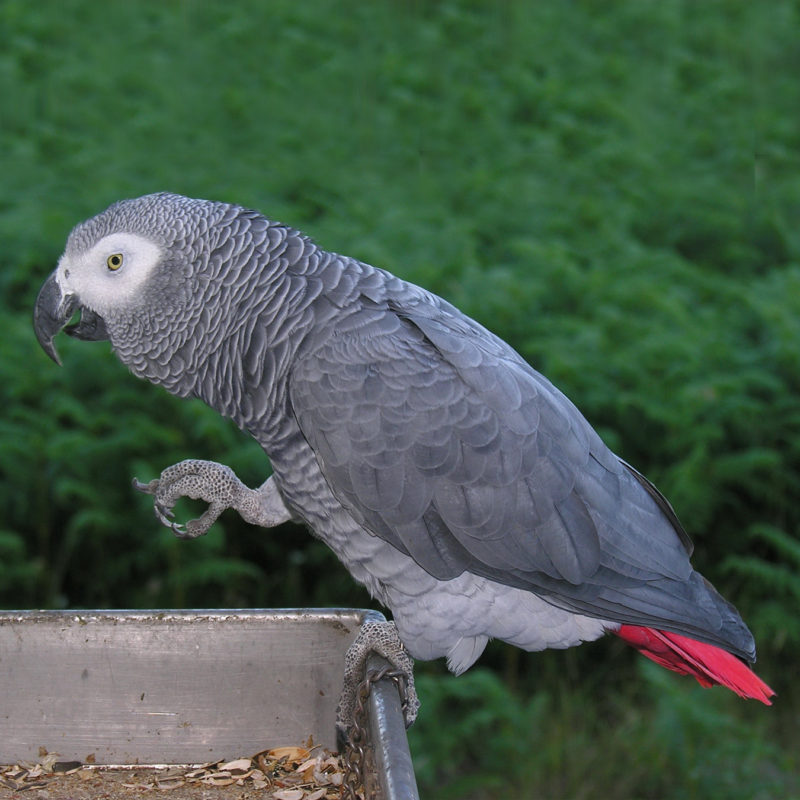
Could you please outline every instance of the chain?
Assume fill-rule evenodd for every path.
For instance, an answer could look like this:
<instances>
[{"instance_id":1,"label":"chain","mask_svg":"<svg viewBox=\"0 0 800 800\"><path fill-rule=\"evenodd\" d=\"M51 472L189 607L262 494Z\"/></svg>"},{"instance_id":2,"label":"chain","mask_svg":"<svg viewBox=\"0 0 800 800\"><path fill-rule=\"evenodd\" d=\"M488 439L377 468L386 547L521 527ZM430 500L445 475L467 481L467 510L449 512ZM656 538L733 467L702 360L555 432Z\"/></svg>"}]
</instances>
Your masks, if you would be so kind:
<instances>
[{"instance_id":1,"label":"chain","mask_svg":"<svg viewBox=\"0 0 800 800\"><path fill-rule=\"evenodd\" d=\"M384 679L391 679L397 687L400 696L402 713L405 714L407 703L406 685L408 678L405 672L387 667L369 671L364 679L358 686L352 724L343 758L345 773L341 795L348 800L374 800L374 790L367 799L364 783L367 757L368 737L367 702L374 684ZM363 791L359 795L359 787Z\"/></svg>"}]
</instances>

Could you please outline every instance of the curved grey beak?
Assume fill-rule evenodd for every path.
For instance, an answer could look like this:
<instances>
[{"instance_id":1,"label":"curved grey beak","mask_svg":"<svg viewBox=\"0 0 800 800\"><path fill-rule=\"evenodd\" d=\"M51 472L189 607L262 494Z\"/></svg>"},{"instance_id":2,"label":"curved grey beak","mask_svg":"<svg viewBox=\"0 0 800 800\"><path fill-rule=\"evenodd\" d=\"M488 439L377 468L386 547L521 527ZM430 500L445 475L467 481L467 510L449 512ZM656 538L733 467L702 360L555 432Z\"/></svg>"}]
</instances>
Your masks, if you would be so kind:
<instances>
[{"instance_id":1,"label":"curved grey beak","mask_svg":"<svg viewBox=\"0 0 800 800\"><path fill-rule=\"evenodd\" d=\"M72 294L65 295L58 284L54 272L43 285L38 295L34 309L34 328L38 341L46 353L60 366L61 362L53 342L56 335L63 329L70 336L87 341L103 341L109 338L104 320L96 313L81 306L77 297ZM75 311L80 309L81 315L80 322L67 326Z\"/></svg>"},{"instance_id":2,"label":"curved grey beak","mask_svg":"<svg viewBox=\"0 0 800 800\"><path fill-rule=\"evenodd\" d=\"M33 320L35 333L39 343L48 356L54 360L56 364L61 365L60 359L53 343L54 338L67 324L78 306L77 298L73 295L64 296L56 280L56 275L54 271L40 289L34 308Z\"/></svg>"}]
</instances>

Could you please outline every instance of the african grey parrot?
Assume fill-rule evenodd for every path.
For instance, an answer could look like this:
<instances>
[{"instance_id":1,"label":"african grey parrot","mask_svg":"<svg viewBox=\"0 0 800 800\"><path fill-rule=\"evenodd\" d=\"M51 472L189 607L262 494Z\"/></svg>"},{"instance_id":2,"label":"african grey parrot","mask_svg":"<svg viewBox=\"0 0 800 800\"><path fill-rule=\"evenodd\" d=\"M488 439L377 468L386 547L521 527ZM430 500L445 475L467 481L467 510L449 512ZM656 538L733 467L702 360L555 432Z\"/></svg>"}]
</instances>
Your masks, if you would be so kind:
<instances>
[{"instance_id":1,"label":"african grey parrot","mask_svg":"<svg viewBox=\"0 0 800 800\"><path fill-rule=\"evenodd\" d=\"M354 689L367 652L376 649L410 677L407 725L418 713L410 660L444 657L453 673L462 673L476 661L491 637L530 651L570 647L612 631L664 666L768 703L773 692L741 660L755 660L754 639L736 611L690 564L691 545L670 504L642 475L610 451L571 402L502 340L437 296L373 266L323 250L298 231L239 206L161 193L119 202L73 229L58 265L38 294L34 317L36 336L46 352L58 362L53 339L79 309L80 321L65 330L79 339L109 340L119 358L134 373L182 397L198 397L257 439L271 461L273 475L258 489L247 489L227 466L192 459L166 469L157 480L137 486L154 495L157 516L179 536L202 536L224 509L233 507L248 521L268 528L290 519L302 521L331 548L353 576L392 611L393 621L365 626L348 653L338 724L344 730L351 721ZM171 508L182 495L208 501L208 511L182 528L170 522Z\"/></svg>"}]
</instances>

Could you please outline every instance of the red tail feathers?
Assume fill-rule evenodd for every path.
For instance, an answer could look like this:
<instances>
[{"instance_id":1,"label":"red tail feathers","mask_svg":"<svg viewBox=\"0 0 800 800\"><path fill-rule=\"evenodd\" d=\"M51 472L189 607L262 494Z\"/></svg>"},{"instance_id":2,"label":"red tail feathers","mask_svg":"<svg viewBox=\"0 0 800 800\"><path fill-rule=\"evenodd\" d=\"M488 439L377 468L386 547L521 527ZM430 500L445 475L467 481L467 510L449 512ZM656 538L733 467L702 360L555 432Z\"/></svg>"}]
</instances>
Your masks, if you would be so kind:
<instances>
[{"instance_id":1,"label":"red tail feathers","mask_svg":"<svg viewBox=\"0 0 800 800\"><path fill-rule=\"evenodd\" d=\"M702 686L709 687L715 684L723 685L743 697L756 699L765 704L771 705L769 698L776 693L756 675L748 666L733 655L718 647L677 634L645 627L622 625L616 634L647 657L662 666L679 673L694 676Z\"/></svg>"}]
</instances>

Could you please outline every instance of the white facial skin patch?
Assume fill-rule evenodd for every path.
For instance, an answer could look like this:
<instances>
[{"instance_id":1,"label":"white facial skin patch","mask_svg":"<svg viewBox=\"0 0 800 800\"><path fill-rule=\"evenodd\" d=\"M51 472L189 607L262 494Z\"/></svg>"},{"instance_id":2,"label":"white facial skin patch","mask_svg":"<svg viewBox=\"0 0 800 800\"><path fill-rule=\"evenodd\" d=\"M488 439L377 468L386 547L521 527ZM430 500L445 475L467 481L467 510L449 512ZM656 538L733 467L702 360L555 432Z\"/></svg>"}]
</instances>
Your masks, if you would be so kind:
<instances>
[{"instance_id":1,"label":"white facial skin patch","mask_svg":"<svg viewBox=\"0 0 800 800\"><path fill-rule=\"evenodd\" d=\"M131 302L140 296L139 291L162 258L162 249L155 243L141 236L125 232L117 232L100 239L89 251L75 254L64 254L59 262L56 280L64 293L77 295L81 303L102 316Z\"/></svg>"}]
</instances>

